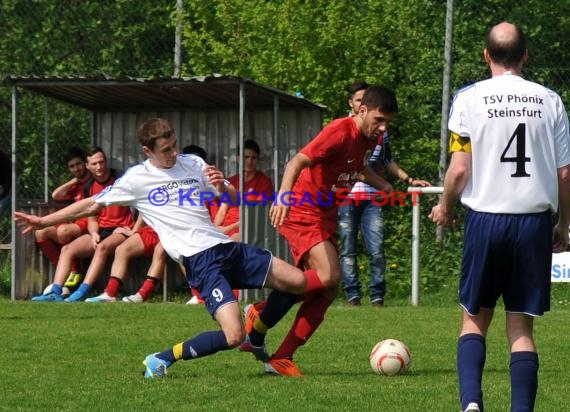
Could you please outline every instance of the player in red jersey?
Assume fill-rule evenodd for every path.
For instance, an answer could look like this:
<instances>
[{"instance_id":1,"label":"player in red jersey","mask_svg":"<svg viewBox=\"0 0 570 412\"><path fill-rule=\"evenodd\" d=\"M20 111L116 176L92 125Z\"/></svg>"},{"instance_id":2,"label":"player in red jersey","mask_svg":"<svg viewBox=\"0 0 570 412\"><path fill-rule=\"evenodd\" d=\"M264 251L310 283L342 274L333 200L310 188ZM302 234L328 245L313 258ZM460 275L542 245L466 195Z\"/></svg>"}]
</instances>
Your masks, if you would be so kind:
<instances>
[{"instance_id":1,"label":"player in red jersey","mask_svg":"<svg viewBox=\"0 0 570 412\"><path fill-rule=\"evenodd\" d=\"M69 271L73 259L85 257L92 257L85 279L79 287L66 301L76 301L83 300L104 268L108 255L114 251L117 246L132 234L131 229L134 222L130 208L123 206L109 206L101 210L99 214L88 218L88 233L79 237L63 247L57 267L51 292L56 292L38 296L31 299L37 301L51 301L54 296L58 296L61 301L61 293L57 293L63 285ZM83 198L88 198L98 193L115 182L117 172L107 167L107 159L102 149L98 147L92 147L87 154L87 167L93 177L83 188Z\"/></svg>"},{"instance_id":2,"label":"player in red jersey","mask_svg":"<svg viewBox=\"0 0 570 412\"><path fill-rule=\"evenodd\" d=\"M98 296L86 299L86 302L96 303L113 302L117 301L117 296L125 278L128 276L128 266L131 259L144 256L153 258L151 265L148 270L146 278L138 292L130 296L123 298L123 302L134 303L141 303L147 300L149 296L153 291L157 283L162 279L164 266L166 262L166 254L164 250L160 245L158 234L149 226L145 225L140 215L133 229L134 233L130 236L116 248L113 263L111 268L110 277L104 292Z\"/></svg>"},{"instance_id":3,"label":"player in red jersey","mask_svg":"<svg viewBox=\"0 0 570 412\"><path fill-rule=\"evenodd\" d=\"M87 232L87 218L81 218L72 223L66 223L48 227L35 232L36 243L50 262L57 268L61 247ZM73 177L68 181L55 189L52 194L53 201L61 202L74 202L83 199L83 187L89 180L91 176L85 165L86 159L86 155L84 150L73 146L66 155L65 159L67 167ZM70 279L77 279L78 273L77 263L74 261L71 266ZM70 283L70 286L78 286Z\"/></svg>"},{"instance_id":4,"label":"player in red jersey","mask_svg":"<svg viewBox=\"0 0 570 412\"><path fill-rule=\"evenodd\" d=\"M395 94L387 87L371 86L366 91L357 115L334 120L327 126L287 164L278 197L270 211L271 222L288 241L297 267L315 269L326 290L306 295L299 309L293 326L277 351L268 359L260 355L267 330L276 324L298 300L298 296L275 291L270 294L266 304L249 305L245 308L247 338L239 349L253 352L257 359L265 361L265 372L291 376L302 376L292 359L296 349L307 341L324 319L324 314L337 295L341 274L336 244L337 214L338 204L342 199L342 194L347 195L355 181L360 180L387 193L392 193L392 186L372 170L367 162L373 149L381 140L389 123L394 117L398 109Z\"/></svg>"}]
</instances>

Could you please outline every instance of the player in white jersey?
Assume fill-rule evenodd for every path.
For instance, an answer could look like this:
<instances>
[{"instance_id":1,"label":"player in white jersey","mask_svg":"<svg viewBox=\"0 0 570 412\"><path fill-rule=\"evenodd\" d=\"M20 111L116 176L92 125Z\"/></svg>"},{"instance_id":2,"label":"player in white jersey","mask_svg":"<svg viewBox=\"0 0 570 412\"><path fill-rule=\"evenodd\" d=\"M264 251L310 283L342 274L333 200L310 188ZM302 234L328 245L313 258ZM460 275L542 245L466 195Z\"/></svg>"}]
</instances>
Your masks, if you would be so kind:
<instances>
[{"instance_id":1,"label":"player in white jersey","mask_svg":"<svg viewBox=\"0 0 570 412\"><path fill-rule=\"evenodd\" d=\"M198 156L177 154L177 142L171 125L164 119L156 118L145 121L138 129L139 140L148 159L142 164L131 168L110 187L98 195L75 203L50 215L42 217L16 212L15 219L19 225L24 227L23 234L35 229L95 214L104 207L111 205L128 205L137 209L145 221L156 231L165 250L174 259L184 264L190 286L195 287L204 299L208 310L221 326L221 330L204 332L165 351L148 355L144 360L146 378L156 378L164 376L168 367L177 360L198 358L238 346L246 338L237 300L232 289L267 287L296 294L309 293L324 288L315 271L304 272L280 259L271 256L271 252L238 242L233 242L212 223L204 202L220 194L235 202L235 187L225 184L223 173L213 166L209 166ZM265 348L256 348L265 355Z\"/></svg>"},{"instance_id":2,"label":"player in white jersey","mask_svg":"<svg viewBox=\"0 0 570 412\"><path fill-rule=\"evenodd\" d=\"M540 316L550 308L550 277L552 252L562 252L568 247L568 228L570 223L570 140L567 114L559 96L551 90L521 78L521 70L527 56L524 34L516 25L501 22L487 33L484 57L491 70L492 78L472 85L458 92L453 102L449 120L451 160L444 182L444 192L441 203L433 208L430 216L436 224L452 226L455 206L459 198L468 209L465 226L463 261L460 283L460 302L463 308L463 324L457 347L457 363L462 407L464 411L483 411L481 381L486 354L485 339L497 300L501 295L505 306L507 335L510 343L511 411L530 411L534 408L537 386L538 357L533 337L533 317ZM552 230L552 214L558 212L558 221Z\"/></svg>"}]
</instances>

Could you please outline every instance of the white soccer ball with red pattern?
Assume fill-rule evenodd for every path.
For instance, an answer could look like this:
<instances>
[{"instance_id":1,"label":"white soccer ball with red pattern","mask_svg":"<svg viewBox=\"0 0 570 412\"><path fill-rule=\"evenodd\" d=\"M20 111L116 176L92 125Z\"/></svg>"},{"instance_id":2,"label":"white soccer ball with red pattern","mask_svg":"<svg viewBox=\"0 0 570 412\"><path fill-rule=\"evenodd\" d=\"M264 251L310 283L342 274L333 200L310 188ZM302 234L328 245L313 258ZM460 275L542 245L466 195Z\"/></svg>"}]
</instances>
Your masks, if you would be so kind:
<instances>
[{"instance_id":1,"label":"white soccer ball with red pattern","mask_svg":"<svg viewBox=\"0 0 570 412\"><path fill-rule=\"evenodd\" d=\"M411 354L407 346L401 341L394 339L386 339L377 343L372 350L369 358L371 367L374 372L381 375L392 376L402 373L409 368L411 360Z\"/></svg>"}]
</instances>

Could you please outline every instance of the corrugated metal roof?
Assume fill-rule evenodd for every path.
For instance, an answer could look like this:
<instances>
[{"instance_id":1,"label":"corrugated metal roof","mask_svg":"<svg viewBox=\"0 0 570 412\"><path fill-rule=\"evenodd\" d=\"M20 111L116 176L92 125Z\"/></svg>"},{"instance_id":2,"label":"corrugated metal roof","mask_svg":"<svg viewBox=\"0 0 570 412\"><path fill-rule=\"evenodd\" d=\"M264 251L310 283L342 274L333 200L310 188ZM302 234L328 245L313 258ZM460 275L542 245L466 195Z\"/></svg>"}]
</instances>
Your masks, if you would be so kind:
<instances>
[{"instance_id":1,"label":"corrugated metal roof","mask_svg":"<svg viewBox=\"0 0 570 412\"><path fill-rule=\"evenodd\" d=\"M215 74L208 76L199 76L178 78L165 76L150 78L139 78L126 76L114 77L101 74L89 76L25 76L9 75L3 80L6 84L20 87L94 111L149 110L179 108L213 109L234 108L239 105L239 85L244 84L246 109L273 107L274 96L279 96L279 107L325 110L325 106L314 103L304 98L295 96L274 88L260 84L245 78Z\"/></svg>"}]
</instances>

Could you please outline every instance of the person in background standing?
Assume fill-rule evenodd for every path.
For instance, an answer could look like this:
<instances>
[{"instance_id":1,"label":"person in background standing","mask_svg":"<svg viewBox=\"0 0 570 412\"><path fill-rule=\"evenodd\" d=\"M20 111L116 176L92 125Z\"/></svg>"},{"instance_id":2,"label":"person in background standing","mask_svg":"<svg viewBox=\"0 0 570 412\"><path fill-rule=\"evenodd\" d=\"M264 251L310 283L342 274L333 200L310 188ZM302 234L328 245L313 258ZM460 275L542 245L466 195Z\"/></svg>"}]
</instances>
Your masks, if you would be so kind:
<instances>
[{"instance_id":1,"label":"person in background standing","mask_svg":"<svg viewBox=\"0 0 570 412\"><path fill-rule=\"evenodd\" d=\"M338 215L338 223L340 242L340 265L347 302L353 306L361 306L361 284L359 275L358 256L358 233L360 229L368 257L368 264L370 272L369 292L371 304L376 307L383 307L386 290L386 262L384 250L384 219L382 207L372 200L371 196L377 189L363 182L358 181L354 185L349 195L351 201L344 205L339 206ZM392 174L411 186L431 186L429 182L413 178L407 173L392 159L388 134L385 130L381 143L376 146L369 160L370 166L380 173L382 168L386 169ZM350 85L347 90L349 94L348 104L351 109L348 117L357 116L364 94L369 85L365 81L360 81Z\"/></svg>"}]
</instances>

